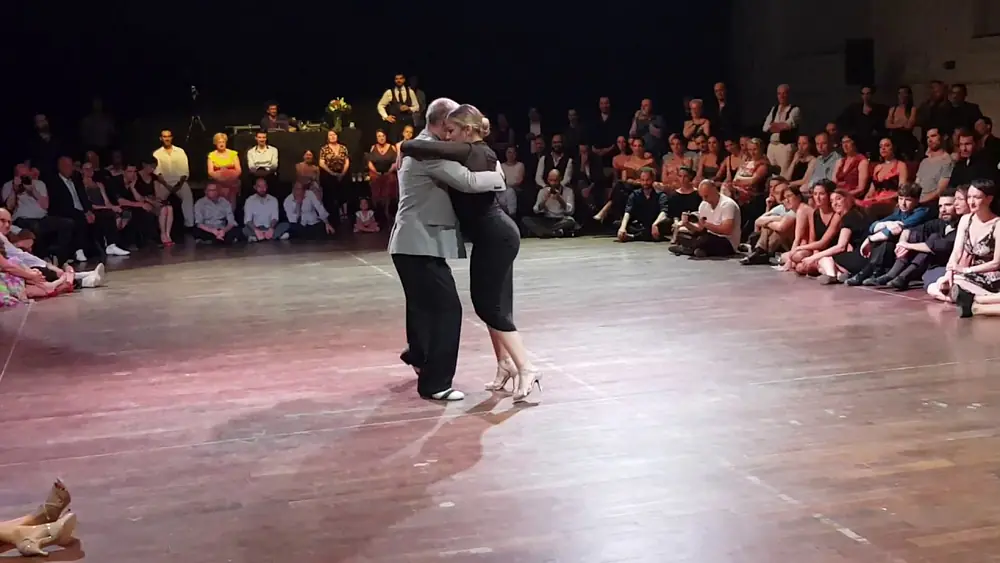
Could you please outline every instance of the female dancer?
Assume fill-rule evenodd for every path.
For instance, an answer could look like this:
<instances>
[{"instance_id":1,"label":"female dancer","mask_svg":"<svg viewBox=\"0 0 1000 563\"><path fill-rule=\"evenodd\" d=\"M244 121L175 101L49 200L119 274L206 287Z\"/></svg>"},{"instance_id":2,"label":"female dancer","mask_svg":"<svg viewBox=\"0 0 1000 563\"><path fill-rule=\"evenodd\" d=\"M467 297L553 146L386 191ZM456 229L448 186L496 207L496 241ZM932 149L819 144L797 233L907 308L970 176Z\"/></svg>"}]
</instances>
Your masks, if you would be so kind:
<instances>
[{"instance_id":1,"label":"female dancer","mask_svg":"<svg viewBox=\"0 0 1000 563\"><path fill-rule=\"evenodd\" d=\"M485 386L489 390L502 390L510 379L515 379L514 402L523 402L536 386L541 390L541 373L531 362L522 340L512 320L513 308L513 262L519 252L520 238L518 228L498 204L496 193L469 194L451 190L450 197L464 237L474 243L470 261L470 292L475 311L488 328L498 363L496 378ZM401 155L422 159L442 158L459 162L472 171L496 170L498 159L484 140L489 134L489 122L476 107L466 104L455 108L447 117L446 128L449 142L422 140L404 141L401 145Z\"/></svg>"}]
</instances>

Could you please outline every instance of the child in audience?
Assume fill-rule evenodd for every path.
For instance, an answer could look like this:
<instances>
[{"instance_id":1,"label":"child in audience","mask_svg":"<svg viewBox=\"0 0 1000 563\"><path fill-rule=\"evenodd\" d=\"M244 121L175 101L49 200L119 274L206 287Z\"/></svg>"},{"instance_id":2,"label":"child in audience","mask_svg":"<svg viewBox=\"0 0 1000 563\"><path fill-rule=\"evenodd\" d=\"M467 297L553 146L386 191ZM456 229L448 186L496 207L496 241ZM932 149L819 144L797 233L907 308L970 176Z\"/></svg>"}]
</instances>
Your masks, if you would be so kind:
<instances>
[{"instance_id":1,"label":"child in audience","mask_svg":"<svg viewBox=\"0 0 1000 563\"><path fill-rule=\"evenodd\" d=\"M358 233L362 232L367 233L376 233L380 231L380 227L375 219L374 211L370 209L370 204L368 199L364 198L360 200L359 209L356 213L356 219L353 232Z\"/></svg>"}]
</instances>

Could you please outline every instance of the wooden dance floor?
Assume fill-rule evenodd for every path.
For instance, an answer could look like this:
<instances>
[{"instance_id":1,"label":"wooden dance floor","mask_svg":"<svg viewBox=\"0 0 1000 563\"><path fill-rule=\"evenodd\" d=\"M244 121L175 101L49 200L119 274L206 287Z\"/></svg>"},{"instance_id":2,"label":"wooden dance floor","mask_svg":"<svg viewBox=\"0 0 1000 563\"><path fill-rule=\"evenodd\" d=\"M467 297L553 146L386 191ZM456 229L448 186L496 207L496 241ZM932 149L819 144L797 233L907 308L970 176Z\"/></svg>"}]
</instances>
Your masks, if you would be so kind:
<instances>
[{"instance_id":1,"label":"wooden dance floor","mask_svg":"<svg viewBox=\"0 0 1000 563\"><path fill-rule=\"evenodd\" d=\"M404 342L401 291L387 254L358 246L179 250L156 265L113 270L110 287L0 313L0 518L12 518L35 508L55 477L62 476L74 495L80 541L50 560L109 563L558 562L961 563L1000 560L1000 321L960 321L950 309L910 294L826 286L728 262L670 257L663 245L614 244L605 238L525 242L516 268L517 320L545 376L541 404L517 409L509 397L482 390L495 369L487 336L468 305L466 262L453 262L467 309L457 386L470 394L464 402L439 406L416 398L414 376L396 357Z\"/></svg>"}]
</instances>

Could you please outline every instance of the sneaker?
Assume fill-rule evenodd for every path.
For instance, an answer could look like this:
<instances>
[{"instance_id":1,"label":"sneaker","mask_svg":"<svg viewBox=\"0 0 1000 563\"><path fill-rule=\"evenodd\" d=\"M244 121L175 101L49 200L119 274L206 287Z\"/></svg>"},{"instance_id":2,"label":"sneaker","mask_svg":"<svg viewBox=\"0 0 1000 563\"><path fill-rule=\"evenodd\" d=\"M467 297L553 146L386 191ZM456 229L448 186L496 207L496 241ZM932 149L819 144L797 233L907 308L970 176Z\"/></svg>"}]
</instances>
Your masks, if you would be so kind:
<instances>
[{"instance_id":1,"label":"sneaker","mask_svg":"<svg viewBox=\"0 0 1000 563\"><path fill-rule=\"evenodd\" d=\"M279 240L289 240L290 236L290 234L286 232L279 237Z\"/></svg>"},{"instance_id":2,"label":"sneaker","mask_svg":"<svg viewBox=\"0 0 1000 563\"><path fill-rule=\"evenodd\" d=\"M88 260L87 259L86 255L82 249L78 249L75 253L75 261L78 262L85 262Z\"/></svg>"},{"instance_id":3,"label":"sneaker","mask_svg":"<svg viewBox=\"0 0 1000 563\"><path fill-rule=\"evenodd\" d=\"M817 281L822 285L833 285L838 283L838 278L823 274L817 277Z\"/></svg>"},{"instance_id":4,"label":"sneaker","mask_svg":"<svg viewBox=\"0 0 1000 563\"><path fill-rule=\"evenodd\" d=\"M130 252L114 244L112 244L106 247L106 254L110 256L117 256L122 257L130 255Z\"/></svg>"}]
</instances>

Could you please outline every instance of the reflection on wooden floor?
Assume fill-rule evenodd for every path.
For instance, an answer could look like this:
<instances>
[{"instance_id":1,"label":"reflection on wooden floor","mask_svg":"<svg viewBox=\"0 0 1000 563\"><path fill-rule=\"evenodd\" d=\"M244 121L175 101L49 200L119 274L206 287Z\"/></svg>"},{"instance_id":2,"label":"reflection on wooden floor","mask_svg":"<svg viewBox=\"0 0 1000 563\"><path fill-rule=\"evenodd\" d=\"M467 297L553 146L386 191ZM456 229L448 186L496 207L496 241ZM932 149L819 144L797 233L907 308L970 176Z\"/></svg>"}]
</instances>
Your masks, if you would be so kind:
<instances>
[{"instance_id":1,"label":"reflection on wooden floor","mask_svg":"<svg viewBox=\"0 0 1000 563\"><path fill-rule=\"evenodd\" d=\"M192 250L159 266L113 272L110 287L45 303L0 314L0 361L6 361L0 384L0 519L33 509L54 477L62 475L74 493L82 543L55 559L101 562L530 562L986 562L1000 559L1000 382L1000 324L983 318L960 322L949 308L910 296L817 284L731 263L669 257L662 246L580 239L525 242L516 275L518 321L548 383L540 406L515 409L509 397L482 391L493 370L488 339L468 306L457 385L471 395L461 404L437 405L417 399L411 373L395 358L402 344L401 292L386 253L355 248L297 247L286 253L263 250L217 252L212 261L198 261ZM455 261L456 277L467 303L467 263Z\"/></svg>"}]
</instances>

